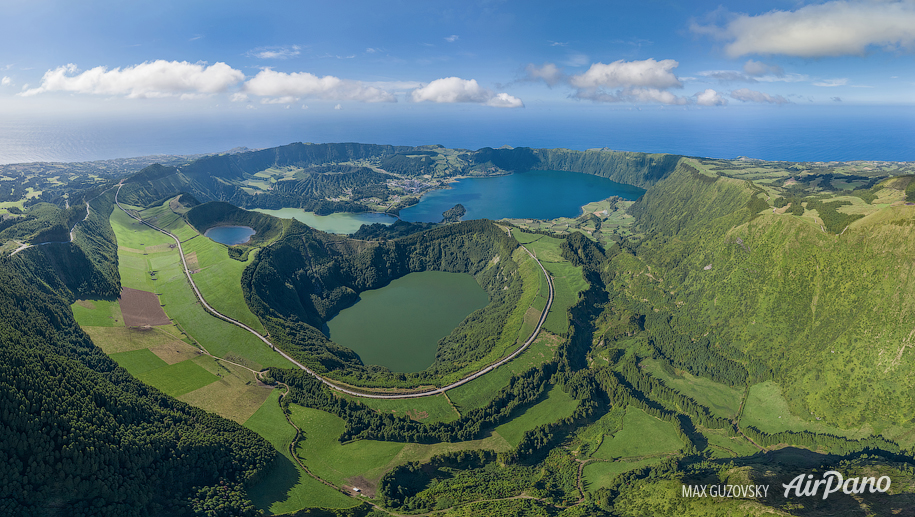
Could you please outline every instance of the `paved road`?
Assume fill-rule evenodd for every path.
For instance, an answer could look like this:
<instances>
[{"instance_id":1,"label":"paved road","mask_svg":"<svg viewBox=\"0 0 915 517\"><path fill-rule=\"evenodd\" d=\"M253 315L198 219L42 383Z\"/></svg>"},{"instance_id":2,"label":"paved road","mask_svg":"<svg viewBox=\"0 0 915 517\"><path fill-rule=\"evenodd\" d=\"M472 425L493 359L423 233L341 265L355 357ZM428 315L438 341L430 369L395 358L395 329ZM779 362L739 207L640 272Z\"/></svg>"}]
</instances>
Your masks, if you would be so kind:
<instances>
[{"instance_id":1,"label":"paved road","mask_svg":"<svg viewBox=\"0 0 915 517\"><path fill-rule=\"evenodd\" d=\"M294 359L282 350L276 347L265 337L247 325L222 314L211 307L205 300L195 284L189 271L180 241L175 235L144 220L130 213L119 204L118 197L121 186L119 183L115 198L116 204L125 214L141 223L170 237L176 242L183 265L186 276L196 296L205 309L215 316L246 330L254 335L296 366L313 376L331 389L354 396L379 399L404 399L438 395L471 381L497 368L518 356L536 339L549 312L553 301L554 291L552 280L549 274L533 253L521 244L521 246L537 263L540 267L547 280L549 288L549 298L536 327L526 342L510 355L456 382L441 388L407 393L388 394L360 392L337 385Z\"/></svg>"}]
</instances>

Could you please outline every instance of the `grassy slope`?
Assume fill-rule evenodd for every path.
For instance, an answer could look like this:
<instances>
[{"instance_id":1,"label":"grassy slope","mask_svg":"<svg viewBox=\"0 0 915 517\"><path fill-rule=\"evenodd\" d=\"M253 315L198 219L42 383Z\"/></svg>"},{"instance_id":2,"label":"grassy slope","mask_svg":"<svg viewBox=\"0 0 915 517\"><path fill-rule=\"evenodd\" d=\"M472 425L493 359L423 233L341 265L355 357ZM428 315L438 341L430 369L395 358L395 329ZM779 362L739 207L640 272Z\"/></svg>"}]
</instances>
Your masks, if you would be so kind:
<instances>
[{"instance_id":1,"label":"grassy slope","mask_svg":"<svg viewBox=\"0 0 915 517\"><path fill-rule=\"evenodd\" d=\"M554 422L571 415L578 406L578 402L560 389L554 386L550 388L546 395L541 401L530 407L526 408L508 422L496 427L495 431L513 446L517 446L526 431L533 429L541 425Z\"/></svg>"},{"instance_id":2,"label":"grassy slope","mask_svg":"<svg viewBox=\"0 0 915 517\"><path fill-rule=\"evenodd\" d=\"M598 450L592 456L599 459L634 458L677 452L683 445L676 433L674 426L649 415L643 411L634 407L629 407L623 419L622 429L614 434L612 438L606 437Z\"/></svg>"},{"instance_id":3,"label":"grassy slope","mask_svg":"<svg viewBox=\"0 0 915 517\"><path fill-rule=\"evenodd\" d=\"M339 486L356 484L361 488L373 488L382 475L392 468L413 461L427 461L435 455L464 450L486 449L500 451L509 450L509 445L497 435L480 440L452 443L426 444L387 442L372 440L359 440L342 445L338 440L344 429L344 422L341 418L319 410L290 405L290 413L294 421L302 429L306 439L300 443L297 453L306 465L317 475Z\"/></svg>"},{"instance_id":4,"label":"grassy slope","mask_svg":"<svg viewBox=\"0 0 915 517\"><path fill-rule=\"evenodd\" d=\"M288 367L289 363L248 332L236 326L224 322L210 315L199 305L185 277L177 250L161 246L173 241L162 234L137 223L116 209L111 215L111 223L118 237L121 278L124 286L158 293L168 315L186 332L212 354L229 359L255 369L270 366ZM148 248L154 246L156 251L150 252ZM148 271L156 271L152 277ZM228 275L229 268L222 271Z\"/></svg>"},{"instance_id":5,"label":"grassy slope","mask_svg":"<svg viewBox=\"0 0 915 517\"><path fill-rule=\"evenodd\" d=\"M254 504L259 508L274 514L280 514L292 512L309 507L344 508L355 506L356 501L321 483L302 471L289 454L289 445L295 437L295 430L286 422L278 403L279 391L274 391L257 412L245 422L245 426L267 439L281 454L270 473L262 481L247 490Z\"/></svg>"},{"instance_id":6,"label":"grassy slope","mask_svg":"<svg viewBox=\"0 0 915 517\"><path fill-rule=\"evenodd\" d=\"M693 376L687 372L678 372L679 376L675 377L667 374L656 360L648 359L642 362L643 368L652 375L664 381L668 386L681 392L709 408L715 415L731 419L735 417L740 406L742 395L740 391L720 383L715 382L705 378Z\"/></svg>"},{"instance_id":7,"label":"grassy slope","mask_svg":"<svg viewBox=\"0 0 915 517\"><path fill-rule=\"evenodd\" d=\"M680 170L647 193L639 214L642 229L655 228L659 233L639 248L637 257L624 255L616 259L617 289L656 308L696 323L745 355L745 365L768 364L778 372L778 380L792 413L815 423L814 415L832 425L854 429L867 427L896 436L915 411L915 379L906 374L915 366L915 356L908 349L915 333L906 318L915 304L915 270L911 267L915 237L915 206L889 206L853 223L841 236L824 233L819 225L802 217L765 211L748 223L749 213L741 210L754 191L751 184L722 177L711 183L693 178Z\"/></svg>"},{"instance_id":8,"label":"grassy slope","mask_svg":"<svg viewBox=\"0 0 915 517\"><path fill-rule=\"evenodd\" d=\"M378 399L355 397L344 395L347 399L356 400L380 412L390 413L400 416L406 415L413 419L424 423L445 422L455 421L460 416L455 408L449 402L444 395L409 399Z\"/></svg>"}]
</instances>

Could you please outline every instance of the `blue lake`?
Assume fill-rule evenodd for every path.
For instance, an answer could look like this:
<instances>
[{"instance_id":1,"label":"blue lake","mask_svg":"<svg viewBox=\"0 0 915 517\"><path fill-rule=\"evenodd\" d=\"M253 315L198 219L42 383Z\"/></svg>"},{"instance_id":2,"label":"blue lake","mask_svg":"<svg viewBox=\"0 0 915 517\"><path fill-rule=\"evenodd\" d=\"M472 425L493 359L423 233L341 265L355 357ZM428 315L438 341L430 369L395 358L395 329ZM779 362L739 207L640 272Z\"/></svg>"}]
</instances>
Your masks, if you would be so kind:
<instances>
[{"instance_id":1,"label":"blue lake","mask_svg":"<svg viewBox=\"0 0 915 517\"><path fill-rule=\"evenodd\" d=\"M254 229L246 226L217 226L207 230L204 235L209 238L217 242L228 245L234 245L246 243L256 232Z\"/></svg>"},{"instance_id":2,"label":"blue lake","mask_svg":"<svg viewBox=\"0 0 915 517\"><path fill-rule=\"evenodd\" d=\"M581 173L554 171L529 171L504 176L481 178L466 178L452 184L450 189L433 191L424 195L418 204L400 211L400 218L412 222L441 222L442 213L459 203L468 210L462 220L516 218L553 219L560 217L576 217L581 215L581 207L587 203L615 196L634 201L644 193L644 189L614 182L605 178Z\"/></svg>"}]
</instances>

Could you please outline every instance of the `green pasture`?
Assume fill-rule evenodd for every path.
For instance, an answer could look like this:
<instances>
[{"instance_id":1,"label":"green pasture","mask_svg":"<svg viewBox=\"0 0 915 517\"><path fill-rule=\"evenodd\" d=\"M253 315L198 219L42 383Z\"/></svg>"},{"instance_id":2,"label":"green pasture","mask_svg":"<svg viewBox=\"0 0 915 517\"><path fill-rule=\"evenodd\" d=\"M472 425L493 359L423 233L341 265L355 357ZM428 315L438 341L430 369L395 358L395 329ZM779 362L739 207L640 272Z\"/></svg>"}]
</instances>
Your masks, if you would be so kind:
<instances>
[{"instance_id":1,"label":"green pasture","mask_svg":"<svg viewBox=\"0 0 915 517\"><path fill-rule=\"evenodd\" d=\"M448 396L460 411L478 408L486 406L499 391L507 385L510 378L514 375L522 373L533 367L546 363L552 360L556 348L561 339L549 333L541 332L537 339L519 356L496 369L470 382L448 391Z\"/></svg>"},{"instance_id":2,"label":"green pasture","mask_svg":"<svg viewBox=\"0 0 915 517\"><path fill-rule=\"evenodd\" d=\"M605 437L600 447L594 454L594 458L611 460L618 458L634 458L678 452L684 446L679 437L673 424L658 419L649 415L640 409L630 406L623 418L622 429L615 433L612 438Z\"/></svg>"},{"instance_id":3,"label":"green pasture","mask_svg":"<svg viewBox=\"0 0 915 517\"><path fill-rule=\"evenodd\" d=\"M768 433L776 433L784 431L808 431L818 433L824 433L856 439L865 437L871 434L865 429L843 429L818 421L813 418L806 420L794 415L791 411L788 403L783 396L780 387L773 380L751 385L740 421L740 426L752 426Z\"/></svg>"},{"instance_id":4,"label":"green pasture","mask_svg":"<svg viewBox=\"0 0 915 517\"><path fill-rule=\"evenodd\" d=\"M290 404L290 417L302 430L305 438L301 441L296 453L313 473L339 486L343 485L358 486L367 495L372 495L382 475L394 467L412 461L425 462L435 455L464 450L488 449L499 451L509 450L510 446L501 437L493 436L480 440L453 443L423 444L366 440L358 440L342 444L337 440L344 430L344 422L340 417L318 410Z\"/></svg>"},{"instance_id":5,"label":"green pasture","mask_svg":"<svg viewBox=\"0 0 915 517\"><path fill-rule=\"evenodd\" d=\"M124 326L123 319L118 301L98 300L78 300L70 306L76 321L82 326L107 327L113 327Z\"/></svg>"},{"instance_id":6,"label":"green pasture","mask_svg":"<svg viewBox=\"0 0 915 517\"><path fill-rule=\"evenodd\" d=\"M133 376L138 377L147 372L168 366L168 364L148 349L144 348L138 350L115 353L108 355L120 366L124 368Z\"/></svg>"},{"instance_id":7,"label":"green pasture","mask_svg":"<svg viewBox=\"0 0 915 517\"><path fill-rule=\"evenodd\" d=\"M269 441L280 454L266 476L256 484L248 488L248 495L256 506L270 514L277 515L295 512L302 509L312 507L335 508L347 508L357 505L358 501L344 495L338 491L321 483L304 472L293 459L289 451L289 446L295 438L295 430L287 422L278 403L281 390L273 390L264 404L243 424Z\"/></svg>"},{"instance_id":8,"label":"green pasture","mask_svg":"<svg viewBox=\"0 0 915 517\"><path fill-rule=\"evenodd\" d=\"M82 327L96 345L109 355L117 353L157 347L177 341L184 341L188 339L173 325L158 326L147 329L143 328L111 327Z\"/></svg>"},{"instance_id":9,"label":"green pasture","mask_svg":"<svg viewBox=\"0 0 915 517\"><path fill-rule=\"evenodd\" d=\"M541 425L555 422L571 415L578 406L578 402L556 386L552 386L547 392L545 397L537 403L524 409L509 421L495 428L495 432L504 438L511 446L518 446L525 432Z\"/></svg>"},{"instance_id":10,"label":"green pasture","mask_svg":"<svg viewBox=\"0 0 915 517\"><path fill-rule=\"evenodd\" d=\"M194 360L195 363L212 374L217 376L218 380L207 385L186 393L178 397L182 401L240 423L244 423L262 406L272 392L272 388L258 383L253 372L241 367L218 360L208 356L201 356Z\"/></svg>"},{"instance_id":11,"label":"green pasture","mask_svg":"<svg viewBox=\"0 0 915 517\"><path fill-rule=\"evenodd\" d=\"M626 472L659 463L665 458L656 457L632 461L593 461L584 466L582 474L584 479L584 489L589 492L595 491L601 488L609 486L617 476Z\"/></svg>"},{"instance_id":12,"label":"green pasture","mask_svg":"<svg viewBox=\"0 0 915 517\"><path fill-rule=\"evenodd\" d=\"M218 380L219 378L200 366L193 360L186 360L181 362L164 366L134 375L141 381L157 388L167 394L176 397L198 389Z\"/></svg>"},{"instance_id":13,"label":"green pasture","mask_svg":"<svg viewBox=\"0 0 915 517\"><path fill-rule=\"evenodd\" d=\"M734 418L739 409L742 396L741 392L723 384L701 377L694 376L687 372L681 372L675 377L670 375L663 369L658 361L653 359L646 359L641 363L645 370L653 376L661 380L670 387L692 398L701 404L709 408L713 414L725 418Z\"/></svg>"},{"instance_id":14,"label":"green pasture","mask_svg":"<svg viewBox=\"0 0 915 517\"><path fill-rule=\"evenodd\" d=\"M186 278L176 248L144 255L125 250L122 241L127 241L130 249L145 249L145 245L168 244L156 236L168 237L143 225L132 225L131 220L119 210L114 210L110 219L119 243L119 266L123 286L159 293L166 312L181 328L209 352L220 357L232 356L243 359L247 366L257 369L269 366L291 367L290 363L250 333L241 328L226 322L207 313L198 302ZM226 300L215 301L220 298L237 301L241 295L240 278L240 268L234 268L238 275L237 297L233 298L225 294L235 287L214 287L215 291L203 296L217 306ZM233 270L233 266L221 267L225 273ZM202 260L207 261L206 244L202 248L205 252ZM225 256L226 263L234 261ZM222 289L222 296L214 293ZM155 275L150 276L149 271L156 271ZM196 238L202 242L209 239Z\"/></svg>"},{"instance_id":15,"label":"green pasture","mask_svg":"<svg viewBox=\"0 0 915 517\"><path fill-rule=\"evenodd\" d=\"M722 430L714 429L701 429L702 433L708 441L709 449L714 457L719 458L750 456L759 452L759 449L742 436L730 437Z\"/></svg>"},{"instance_id":16,"label":"green pasture","mask_svg":"<svg viewBox=\"0 0 915 517\"><path fill-rule=\"evenodd\" d=\"M248 261L242 262L229 258L226 246L201 236L183 243L185 254L195 253L199 266L199 271L193 274L194 280L203 296L214 309L243 323L263 334L265 331L259 319L251 312L246 303L241 285L242 272L254 259L255 253L249 253Z\"/></svg>"},{"instance_id":17,"label":"green pasture","mask_svg":"<svg viewBox=\"0 0 915 517\"><path fill-rule=\"evenodd\" d=\"M357 401L380 412L392 414L398 416L407 416L414 420L424 423L450 422L459 418L457 411L453 408L444 395L405 399L378 399L358 397L347 395L340 395L346 398Z\"/></svg>"},{"instance_id":18,"label":"green pasture","mask_svg":"<svg viewBox=\"0 0 915 517\"><path fill-rule=\"evenodd\" d=\"M554 290L554 297L550 312L544 323L544 328L558 334L564 334L568 332L569 322L568 310L578 302L579 294L588 289L588 284L584 279L581 267L574 266L567 262L555 263L543 262L544 266L553 278Z\"/></svg>"}]
</instances>

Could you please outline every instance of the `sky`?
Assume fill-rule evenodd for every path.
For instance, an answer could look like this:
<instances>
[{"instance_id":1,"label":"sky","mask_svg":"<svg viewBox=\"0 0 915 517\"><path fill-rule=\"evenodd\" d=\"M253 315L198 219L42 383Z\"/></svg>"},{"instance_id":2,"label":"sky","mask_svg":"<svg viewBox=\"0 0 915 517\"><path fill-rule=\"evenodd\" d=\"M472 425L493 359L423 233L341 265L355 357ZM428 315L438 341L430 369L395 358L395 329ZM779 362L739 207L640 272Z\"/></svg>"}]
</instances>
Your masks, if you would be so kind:
<instances>
[{"instance_id":1,"label":"sky","mask_svg":"<svg viewBox=\"0 0 915 517\"><path fill-rule=\"evenodd\" d=\"M24 116L52 113L105 113L120 117L155 114L293 110L434 111L460 108L476 110L565 110L633 108L732 109L741 105L789 110L792 105L915 105L915 0L801 1L548 1L339 1L122 1L0 0L0 113Z\"/></svg>"}]
</instances>

